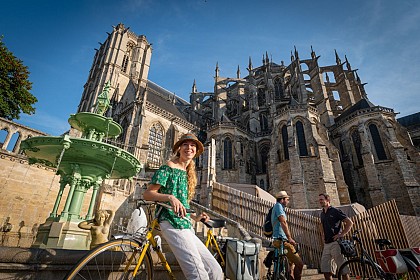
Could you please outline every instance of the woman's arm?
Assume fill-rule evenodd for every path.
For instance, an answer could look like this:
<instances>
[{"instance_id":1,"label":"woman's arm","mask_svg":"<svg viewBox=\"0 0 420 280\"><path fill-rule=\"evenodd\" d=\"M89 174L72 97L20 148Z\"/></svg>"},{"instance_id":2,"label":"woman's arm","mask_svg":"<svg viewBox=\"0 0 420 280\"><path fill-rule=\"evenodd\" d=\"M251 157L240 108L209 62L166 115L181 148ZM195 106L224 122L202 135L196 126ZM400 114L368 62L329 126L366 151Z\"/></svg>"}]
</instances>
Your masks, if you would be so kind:
<instances>
[{"instance_id":1,"label":"woman's arm","mask_svg":"<svg viewBox=\"0 0 420 280\"><path fill-rule=\"evenodd\" d=\"M149 184L148 188L147 189L143 194L143 198L146 200L151 201L170 202L171 206L172 206L175 213L179 213L182 217L185 217L186 213L186 209L185 208L182 204L174 195L170 194L163 194L158 192L159 188L160 189L161 185L157 184Z\"/></svg>"}]
</instances>

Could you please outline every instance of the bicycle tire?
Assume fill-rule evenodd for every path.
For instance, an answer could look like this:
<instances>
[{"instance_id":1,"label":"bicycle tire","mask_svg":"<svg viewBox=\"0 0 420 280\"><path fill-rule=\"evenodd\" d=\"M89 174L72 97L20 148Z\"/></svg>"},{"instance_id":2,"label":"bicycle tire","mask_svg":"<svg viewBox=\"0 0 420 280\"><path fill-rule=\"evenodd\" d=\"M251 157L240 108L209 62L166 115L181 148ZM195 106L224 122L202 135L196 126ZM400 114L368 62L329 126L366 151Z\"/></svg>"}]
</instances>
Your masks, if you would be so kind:
<instances>
[{"instance_id":1,"label":"bicycle tire","mask_svg":"<svg viewBox=\"0 0 420 280\"><path fill-rule=\"evenodd\" d=\"M347 279L343 277L346 268L349 269L350 280L356 279L367 280L365 279L372 280L386 280L391 278L386 276L385 271L383 275L378 275L377 271L372 263L366 261L362 261L359 259L351 259L343 263L340 267L337 274L338 280Z\"/></svg>"},{"instance_id":2,"label":"bicycle tire","mask_svg":"<svg viewBox=\"0 0 420 280\"><path fill-rule=\"evenodd\" d=\"M279 257L279 261L274 263L273 280L289 280L290 278L290 272L289 263L287 257L283 256L285 257Z\"/></svg>"},{"instance_id":3,"label":"bicycle tire","mask_svg":"<svg viewBox=\"0 0 420 280\"><path fill-rule=\"evenodd\" d=\"M133 278L132 273L137 263L142 250L139 242L127 239L116 239L103 244L93 249L76 264L70 271L64 279L68 280L91 279L120 279L151 280L153 279L153 263L150 250L147 251L138 271L136 276ZM129 267L128 272L124 272L125 267Z\"/></svg>"}]
</instances>

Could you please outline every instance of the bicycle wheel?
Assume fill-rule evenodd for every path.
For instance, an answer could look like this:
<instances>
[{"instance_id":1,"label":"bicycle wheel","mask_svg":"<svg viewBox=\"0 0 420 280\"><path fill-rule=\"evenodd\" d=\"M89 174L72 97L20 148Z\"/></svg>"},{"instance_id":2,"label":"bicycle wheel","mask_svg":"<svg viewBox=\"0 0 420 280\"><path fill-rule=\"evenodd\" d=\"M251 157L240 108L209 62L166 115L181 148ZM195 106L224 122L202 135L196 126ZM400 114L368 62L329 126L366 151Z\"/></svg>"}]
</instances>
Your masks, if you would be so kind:
<instances>
[{"instance_id":1,"label":"bicycle wheel","mask_svg":"<svg viewBox=\"0 0 420 280\"><path fill-rule=\"evenodd\" d=\"M142 245L136 241L132 240L116 239L103 244L93 249L74 266L64 279L108 279L106 280L115 279L153 280L153 264L150 252L148 249L135 277L132 275L140 256Z\"/></svg>"},{"instance_id":2,"label":"bicycle wheel","mask_svg":"<svg viewBox=\"0 0 420 280\"><path fill-rule=\"evenodd\" d=\"M343 263L339 269L337 274L338 280L345 279L345 275L349 272L350 279L362 279L375 280L379 279L382 280L389 279L384 272L378 272L384 275L378 275L378 273L374 266L369 262L363 262L358 259L352 259Z\"/></svg>"},{"instance_id":3,"label":"bicycle wheel","mask_svg":"<svg viewBox=\"0 0 420 280\"><path fill-rule=\"evenodd\" d=\"M287 257L283 256L285 257L279 257L279 259L276 263L275 261L274 263L273 280L289 280L290 278L290 272L289 263Z\"/></svg>"}]
</instances>

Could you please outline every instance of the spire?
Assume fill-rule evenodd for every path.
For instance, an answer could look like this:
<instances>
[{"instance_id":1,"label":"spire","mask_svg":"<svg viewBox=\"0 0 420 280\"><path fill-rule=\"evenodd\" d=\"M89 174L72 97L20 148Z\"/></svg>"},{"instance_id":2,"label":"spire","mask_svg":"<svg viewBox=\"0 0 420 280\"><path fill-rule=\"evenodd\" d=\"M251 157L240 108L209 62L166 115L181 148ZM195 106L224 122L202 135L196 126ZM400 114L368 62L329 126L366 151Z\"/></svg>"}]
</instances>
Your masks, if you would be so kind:
<instances>
[{"instance_id":1,"label":"spire","mask_svg":"<svg viewBox=\"0 0 420 280\"><path fill-rule=\"evenodd\" d=\"M265 62L265 58L263 53L262 58L262 62L264 67L266 63Z\"/></svg>"},{"instance_id":2,"label":"spire","mask_svg":"<svg viewBox=\"0 0 420 280\"><path fill-rule=\"evenodd\" d=\"M239 80L240 76L240 68L238 64L237 71L237 77Z\"/></svg>"},{"instance_id":3,"label":"spire","mask_svg":"<svg viewBox=\"0 0 420 280\"><path fill-rule=\"evenodd\" d=\"M295 57L298 61L299 57L298 52L296 48L296 46L294 46L294 51Z\"/></svg>"},{"instance_id":4,"label":"spire","mask_svg":"<svg viewBox=\"0 0 420 280\"><path fill-rule=\"evenodd\" d=\"M268 54L266 50L265 58L266 64L269 64Z\"/></svg>"},{"instance_id":5,"label":"spire","mask_svg":"<svg viewBox=\"0 0 420 280\"><path fill-rule=\"evenodd\" d=\"M347 58L345 54L345 60L346 66L348 71L352 71L350 63L349 63Z\"/></svg>"},{"instance_id":6,"label":"spire","mask_svg":"<svg viewBox=\"0 0 420 280\"><path fill-rule=\"evenodd\" d=\"M291 62L295 61L294 60L293 52L291 50Z\"/></svg>"},{"instance_id":7,"label":"spire","mask_svg":"<svg viewBox=\"0 0 420 280\"><path fill-rule=\"evenodd\" d=\"M316 59L316 55L314 51L313 52L312 44L311 46L311 55L312 59Z\"/></svg>"},{"instance_id":8,"label":"spire","mask_svg":"<svg viewBox=\"0 0 420 280\"><path fill-rule=\"evenodd\" d=\"M218 62L216 63L216 67L215 71L216 77L219 77L219 71Z\"/></svg>"},{"instance_id":9,"label":"spire","mask_svg":"<svg viewBox=\"0 0 420 280\"><path fill-rule=\"evenodd\" d=\"M335 50L336 61L337 65L341 65L341 60L338 55L337 51Z\"/></svg>"},{"instance_id":10,"label":"spire","mask_svg":"<svg viewBox=\"0 0 420 280\"><path fill-rule=\"evenodd\" d=\"M192 89L192 93L196 93L197 91L196 82L195 78L193 84Z\"/></svg>"},{"instance_id":11,"label":"spire","mask_svg":"<svg viewBox=\"0 0 420 280\"><path fill-rule=\"evenodd\" d=\"M172 104L174 104L175 106L176 102L176 95L174 91L172 98Z\"/></svg>"},{"instance_id":12,"label":"spire","mask_svg":"<svg viewBox=\"0 0 420 280\"><path fill-rule=\"evenodd\" d=\"M251 58L250 56L249 59L248 71L251 71L253 68Z\"/></svg>"}]
</instances>

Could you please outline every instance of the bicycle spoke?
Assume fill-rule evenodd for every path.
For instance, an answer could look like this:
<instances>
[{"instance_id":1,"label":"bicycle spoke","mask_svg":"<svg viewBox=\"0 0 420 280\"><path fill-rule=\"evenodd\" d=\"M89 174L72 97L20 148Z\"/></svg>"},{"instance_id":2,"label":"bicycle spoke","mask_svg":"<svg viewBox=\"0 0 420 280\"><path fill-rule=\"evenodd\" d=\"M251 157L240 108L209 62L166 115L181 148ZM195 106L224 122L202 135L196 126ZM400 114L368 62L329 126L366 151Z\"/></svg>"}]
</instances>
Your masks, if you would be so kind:
<instances>
[{"instance_id":1,"label":"bicycle spoke","mask_svg":"<svg viewBox=\"0 0 420 280\"><path fill-rule=\"evenodd\" d=\"M142 247L137 243L129 240L115 240L104 244L92 251L77 264L69 274L68 279L120 279L133 279L133 272L135 267L139 260L140 252L142 251L137 249ZM152 269L153 264L151 259L150 252L147 252L139 269L135 279L143 279L152 280Z\"/></svg>"}]
</instances>

